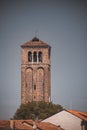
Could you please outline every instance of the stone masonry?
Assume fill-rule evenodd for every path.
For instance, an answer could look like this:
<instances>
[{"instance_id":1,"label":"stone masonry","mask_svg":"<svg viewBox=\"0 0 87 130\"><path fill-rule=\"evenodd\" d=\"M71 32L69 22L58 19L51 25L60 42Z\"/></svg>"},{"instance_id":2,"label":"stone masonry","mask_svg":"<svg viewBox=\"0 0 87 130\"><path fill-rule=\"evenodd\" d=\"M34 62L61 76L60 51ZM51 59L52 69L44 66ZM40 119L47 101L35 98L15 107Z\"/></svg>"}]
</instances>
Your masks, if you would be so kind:
<instances>
[{"instance_id":1,"label":"stone masonry","mask_svg":"<svg viewBox=\"0 0 87 130\"><path fill-rule=\"evenodd\" d=\"M47 44L35 37L30 41L27 42L22 45L21 46L22 55L21 68L21 103L24 104L28 102L35 101L41 101L50 102L51 98L51 92L50 75L50 55L51 47Z\"/></svg>"}]
</instances>

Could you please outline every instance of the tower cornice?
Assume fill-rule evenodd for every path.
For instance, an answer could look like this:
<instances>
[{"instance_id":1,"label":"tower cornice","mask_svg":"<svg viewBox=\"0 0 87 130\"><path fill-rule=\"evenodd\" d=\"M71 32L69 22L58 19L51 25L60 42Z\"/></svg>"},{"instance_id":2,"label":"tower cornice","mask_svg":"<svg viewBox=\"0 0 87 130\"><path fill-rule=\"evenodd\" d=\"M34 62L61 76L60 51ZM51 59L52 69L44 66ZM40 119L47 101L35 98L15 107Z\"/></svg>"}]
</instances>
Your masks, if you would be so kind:
<instances>
[{"instance_id":1,"label":"tower cornice","mask_svg":"<svg viewBox=\"0 0 87 130\"><path fill-rule=\"evenodd\" d=\"M28 41L22 45L20 46L23 48L27 47L32 48L37 48L35 47L40 48L49 48L47 47L51 48L51 46L37 38L33 38L32 40Z\"/></svg>"}]
</instances>

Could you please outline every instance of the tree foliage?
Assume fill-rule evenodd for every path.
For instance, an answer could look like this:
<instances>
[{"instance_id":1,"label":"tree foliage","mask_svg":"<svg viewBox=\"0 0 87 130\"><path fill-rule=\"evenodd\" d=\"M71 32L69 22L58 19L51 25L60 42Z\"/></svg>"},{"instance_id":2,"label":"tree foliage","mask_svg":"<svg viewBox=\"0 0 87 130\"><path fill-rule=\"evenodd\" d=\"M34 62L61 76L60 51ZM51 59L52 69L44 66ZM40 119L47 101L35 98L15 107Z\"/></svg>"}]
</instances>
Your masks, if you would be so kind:
<instances>
[{"instance_id":1,"label":"tree foliage","mask_svg":"<svg viewBox=\"0 0 87 130\"><path fill-rule=\"evenodd\" d=\"M63 109L63 107L62 106L57 104L58 105L51 103L53 102L48 103L44 102L28 102L30 103L20 105L20 106L16 111L15 116L14 114L14 119L31 119L35 120L36 118L40 119L44 119L53 115L54 114L55 114Z\"/></svg>"}]
</instances>

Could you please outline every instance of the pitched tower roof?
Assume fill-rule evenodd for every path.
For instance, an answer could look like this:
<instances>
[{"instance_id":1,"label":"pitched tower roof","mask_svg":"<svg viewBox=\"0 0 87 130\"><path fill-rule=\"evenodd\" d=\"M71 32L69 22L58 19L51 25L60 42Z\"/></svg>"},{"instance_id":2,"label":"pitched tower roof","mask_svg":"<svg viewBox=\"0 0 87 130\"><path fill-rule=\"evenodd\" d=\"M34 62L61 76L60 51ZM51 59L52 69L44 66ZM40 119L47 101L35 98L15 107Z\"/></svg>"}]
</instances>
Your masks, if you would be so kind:
<instances>
[{"instance_id":1,"label":"pitched tower roof","mask_svg":"<svg viewBox=\"0 0 87 130\"><path fill-rule=\"evenodd\" d=\"M35 36L32 40L28 41L22 45L20 46L23 47L51 47L46 43L45 43L38 38L36 37Z\"/></svg>"}]
</instances>

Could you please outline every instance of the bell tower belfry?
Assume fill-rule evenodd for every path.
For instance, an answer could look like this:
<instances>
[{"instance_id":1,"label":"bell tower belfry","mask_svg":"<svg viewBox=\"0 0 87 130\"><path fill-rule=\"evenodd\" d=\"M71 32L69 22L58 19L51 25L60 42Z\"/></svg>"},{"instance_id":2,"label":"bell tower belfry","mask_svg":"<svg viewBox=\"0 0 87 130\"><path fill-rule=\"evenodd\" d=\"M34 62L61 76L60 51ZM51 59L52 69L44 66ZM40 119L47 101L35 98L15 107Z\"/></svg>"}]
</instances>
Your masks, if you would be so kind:
<instances>
[{"instance_id":1,"label":"bell tower belfry","mask_svg":"<svg viewBox=\"0 0 87 130\"><path fill-rule=\"evenodd\" d=\"M35 37L32 40L27 42L22 45L21 46L22 55L21 68L21 103L24 104L28 102L35 101L41 101L50 102L51 96L51 92L50 75L51 77L50 70L50 57L51 47L47 44Z\"/></svg>"}]
</instances>

